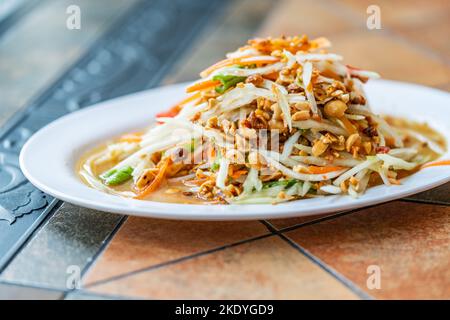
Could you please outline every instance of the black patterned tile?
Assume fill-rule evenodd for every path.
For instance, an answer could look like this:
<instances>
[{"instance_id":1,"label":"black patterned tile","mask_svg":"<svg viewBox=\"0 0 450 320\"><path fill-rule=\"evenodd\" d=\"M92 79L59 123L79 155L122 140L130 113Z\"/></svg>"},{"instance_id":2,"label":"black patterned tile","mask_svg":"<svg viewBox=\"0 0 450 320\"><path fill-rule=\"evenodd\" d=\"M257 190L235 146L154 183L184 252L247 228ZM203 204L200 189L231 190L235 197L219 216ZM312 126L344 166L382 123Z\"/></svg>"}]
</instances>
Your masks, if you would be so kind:
<instances>
[{"instance_id":1,"label":"black patterned tile","mask_svg":"<svg viewBox=\"0 0 450 320\"><path fill-rule=\"evenodd\" d=\"M80 275L92 258L99 250L114 228L118 225L123 216L83 208L65 203L55 213L13 260L4 271L0 277L1 280L39 286L57 288L63 290L71 289L74 278Z\"/></svg>"},{"instance_id":2,"label":"black patterned tile","mask_svg":"<svg viewBox=\"0 0 450 320\"><path fill-rule=\"evenodd\" d=\"M0 258L0 273L16 249L20 247L49 212L48 205L54 202L52 198L43 194L28 183L20 172L18 164L18 156L21 148L28 138L38 129L61 116L97 102L145 89L157 85L191 41L221 7L225 3L218 0L209 1L197 0L186 1L180 0L172 1L157 0L153 1L142 1L132 10L116 22L109 32L93 45L90 50L49 88L33 102L21 113L17 114L5 125L0 128ZM75 215L82 209L74 207L71 213Z\"/></svg>"}]
</instances>

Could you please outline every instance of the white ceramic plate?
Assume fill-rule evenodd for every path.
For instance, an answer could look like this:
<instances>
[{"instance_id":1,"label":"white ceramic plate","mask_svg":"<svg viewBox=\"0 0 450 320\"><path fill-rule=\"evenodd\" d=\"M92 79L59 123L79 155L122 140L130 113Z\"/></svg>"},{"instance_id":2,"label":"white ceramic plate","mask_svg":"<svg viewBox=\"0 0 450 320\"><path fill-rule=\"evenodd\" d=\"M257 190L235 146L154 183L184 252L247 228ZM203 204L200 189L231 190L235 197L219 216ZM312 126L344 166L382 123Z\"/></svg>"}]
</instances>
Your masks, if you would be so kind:
<instances>
[{"instance_id":1,"label":"white ceramic plate","mask_svg":"<svg viewBox=\"0 0 450 320\"><path fill-rule=\"evenodd\" d=\"M32 136L22 149L20 156L20 166L26 177L38 188L55 197L84 207L118 213L151 217L175 219L210 220L235 220L277 218L310 215L352 209L400 198L438 186L450 180L450 168L446 166L429 167L403 180L400 186L379 186L368 189L366 193L358 199L354 199L349 196L330 196L319 198L301 200L274 205L196 205L164 203L121 198L92 189L81 182L74 169L80 156L87 150L112 137L146 127L152 123L156 113L166 109L184 97L185 84L172 86L162 87L108 101L63 117L45 127ZM377 113L401 116L414 120L425 121L438 130L448 139L450 135L450 94L422 86L390 81L372 81L367 84L366 88L371 104ZM449 151L440 158L450 159Z\"/></svg>"}]
</instances>

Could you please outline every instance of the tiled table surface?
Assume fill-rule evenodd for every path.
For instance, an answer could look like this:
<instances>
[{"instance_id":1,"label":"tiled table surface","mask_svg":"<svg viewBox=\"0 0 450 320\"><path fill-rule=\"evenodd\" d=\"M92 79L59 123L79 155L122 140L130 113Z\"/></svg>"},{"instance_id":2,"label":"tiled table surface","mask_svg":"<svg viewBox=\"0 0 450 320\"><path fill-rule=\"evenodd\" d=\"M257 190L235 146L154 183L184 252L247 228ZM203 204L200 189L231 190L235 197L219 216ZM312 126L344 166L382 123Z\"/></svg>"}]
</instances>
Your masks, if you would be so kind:
<instances>
[{"instance_id":1,"label":"tiled table surface","mask_svg":"<svg viewBox=\"0 0 450 320\"><path fill-rule=\"evenodd\" d=\"M192 298L249 298L260 299L333 298L346 299L427 298L450 299L450 183L433 190L404 199L368 208L341 213L279 220L236 222L186 222L128 217L85 209L65 203L55 211L24 245L0 275L0 298L84 299L135 298L165 299ZM386 78L418 83L450 91L449 1L364 1L244 0L232 2L195 41L165 78L164 84L193 79L201 68L221 58L224 51L232 50L251 36L307 33L312 36L327 36L334 44L334 48L354 65L377 70ZM372 3L381 7L382 30L367 30L366 25L366 9ZM82 270L82 289L67 290L67 280L74 265ZM370 289L367 285L369 266L379 266L381 274L381 289ZM56 52L54 56L64 64L63 54Z\"/></svg>"}]
</instances>

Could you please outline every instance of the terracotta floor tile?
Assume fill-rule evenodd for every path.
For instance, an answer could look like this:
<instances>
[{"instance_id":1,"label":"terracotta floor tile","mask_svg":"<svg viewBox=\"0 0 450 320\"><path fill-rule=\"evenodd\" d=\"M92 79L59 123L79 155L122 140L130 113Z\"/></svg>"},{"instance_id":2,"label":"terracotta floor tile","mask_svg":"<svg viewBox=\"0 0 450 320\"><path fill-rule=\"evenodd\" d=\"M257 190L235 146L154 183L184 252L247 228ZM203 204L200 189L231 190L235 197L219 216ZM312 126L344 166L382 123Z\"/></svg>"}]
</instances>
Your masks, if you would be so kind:
<instances>
[{"instance_id":1,"label":"terracotta floor tile","mask_svg":"<svg viewBox=\"0 0 450 320\"><path fill-rule=\"evenodd\" d=\"M272 13L268 17L258 33L259 36L264 36L297 35L305 34L312 38L320 36L327 36L341 32L349 31L355 29L355 23L347 19L343 16L337 13L334 6L330 6L327 2L318 1L296 0L284 0L278 2Z\"/></svg>"},{"instance_id":2,"label":"terracotta floor tile","mask_svg":"<svg viewBox=\"0 0 450 320\"><path fill-rule=\"evenodd\" d=\"M354 294L329 274L323 270L279 237L273 236L240 245L161 268L141 273L90 288L89 290L101 293L146 298L169 299L298 299L302 298L311 299L331 299L335 298L344 299L357 299Z\"/></svg>"},{"instance_id":3,"label":"terracotta floor tile","mask_svg":"<svg viewBox=\"0 0 450 320\"><path fill-rule=\"evenodd\" d=\"M413 82L428 85L441 85L448 82L450 78L450 68L438 59L405 42L393 37L389 37L378 31L366 32L354 34L347 34L329 38L332 40L334 51L343 55L346 62L352 65L379 72L383 78Z\"/></svg>"},{"instance_id":4,"label":"terracotta floor tile","mask_svg":"<svg viewBox=\"0 0 450 320\"><path fill-rule=\"evenodd\" d=\"M308 226L286 233L286 235L304 248L375 297L385 299L395 299L404 298L408 299L433 298L450 299L450 207L402 202L392 202L355 213ZM369 265L375 265L381 267L381 289L368 290L366 284L368 278L367 269Z\"/></svg>"},{"instance_id":5,"label":"terracotta floor tile","mask_svg":"<svg viewBox=\"0 0 450 320\"><path fill-rule=\"evenodd\" d=\"M236 222L205 222L179 221L130 217L121 228L85 278L83 283L87 284L119 275L157 264L183 257L267 233L267 228L258 221Z\"/></svg>"}]
</instances>

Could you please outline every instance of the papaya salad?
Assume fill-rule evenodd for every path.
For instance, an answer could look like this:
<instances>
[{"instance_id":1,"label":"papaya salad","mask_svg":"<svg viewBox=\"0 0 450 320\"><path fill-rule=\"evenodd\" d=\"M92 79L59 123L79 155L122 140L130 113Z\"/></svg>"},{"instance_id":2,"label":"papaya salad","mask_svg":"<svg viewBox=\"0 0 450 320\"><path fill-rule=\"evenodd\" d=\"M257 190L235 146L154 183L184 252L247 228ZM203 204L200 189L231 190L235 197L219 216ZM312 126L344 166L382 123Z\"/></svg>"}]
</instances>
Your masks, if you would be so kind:
<instances>
[{"instance_id":1,"label":"papaya salad","mask_svg":"<svg viewBox=\"0 0 450 320\"><path fill-rule=\"evenodd\" d=\"M143 131L126 134L88 153L81 161L78 170L84 182L98 190L120 196L144 200L187 203L255 204L276 203L305 198L342 194L358 197L369 187L380 184L399 185L402 178L417 171L424 164L444 154L445 144L443 137L426 125L391 117L382 117L374 113L365 93L363 84L370 79L379 77L378 73L360 69L344 63L340 55L329 52L330 42L324 38L310 40L305 36L290 37L254 39L200 73L201 79L186 87L187 97L165 112L158 114L154 125Z\"/></svg>"}]
</instances>

